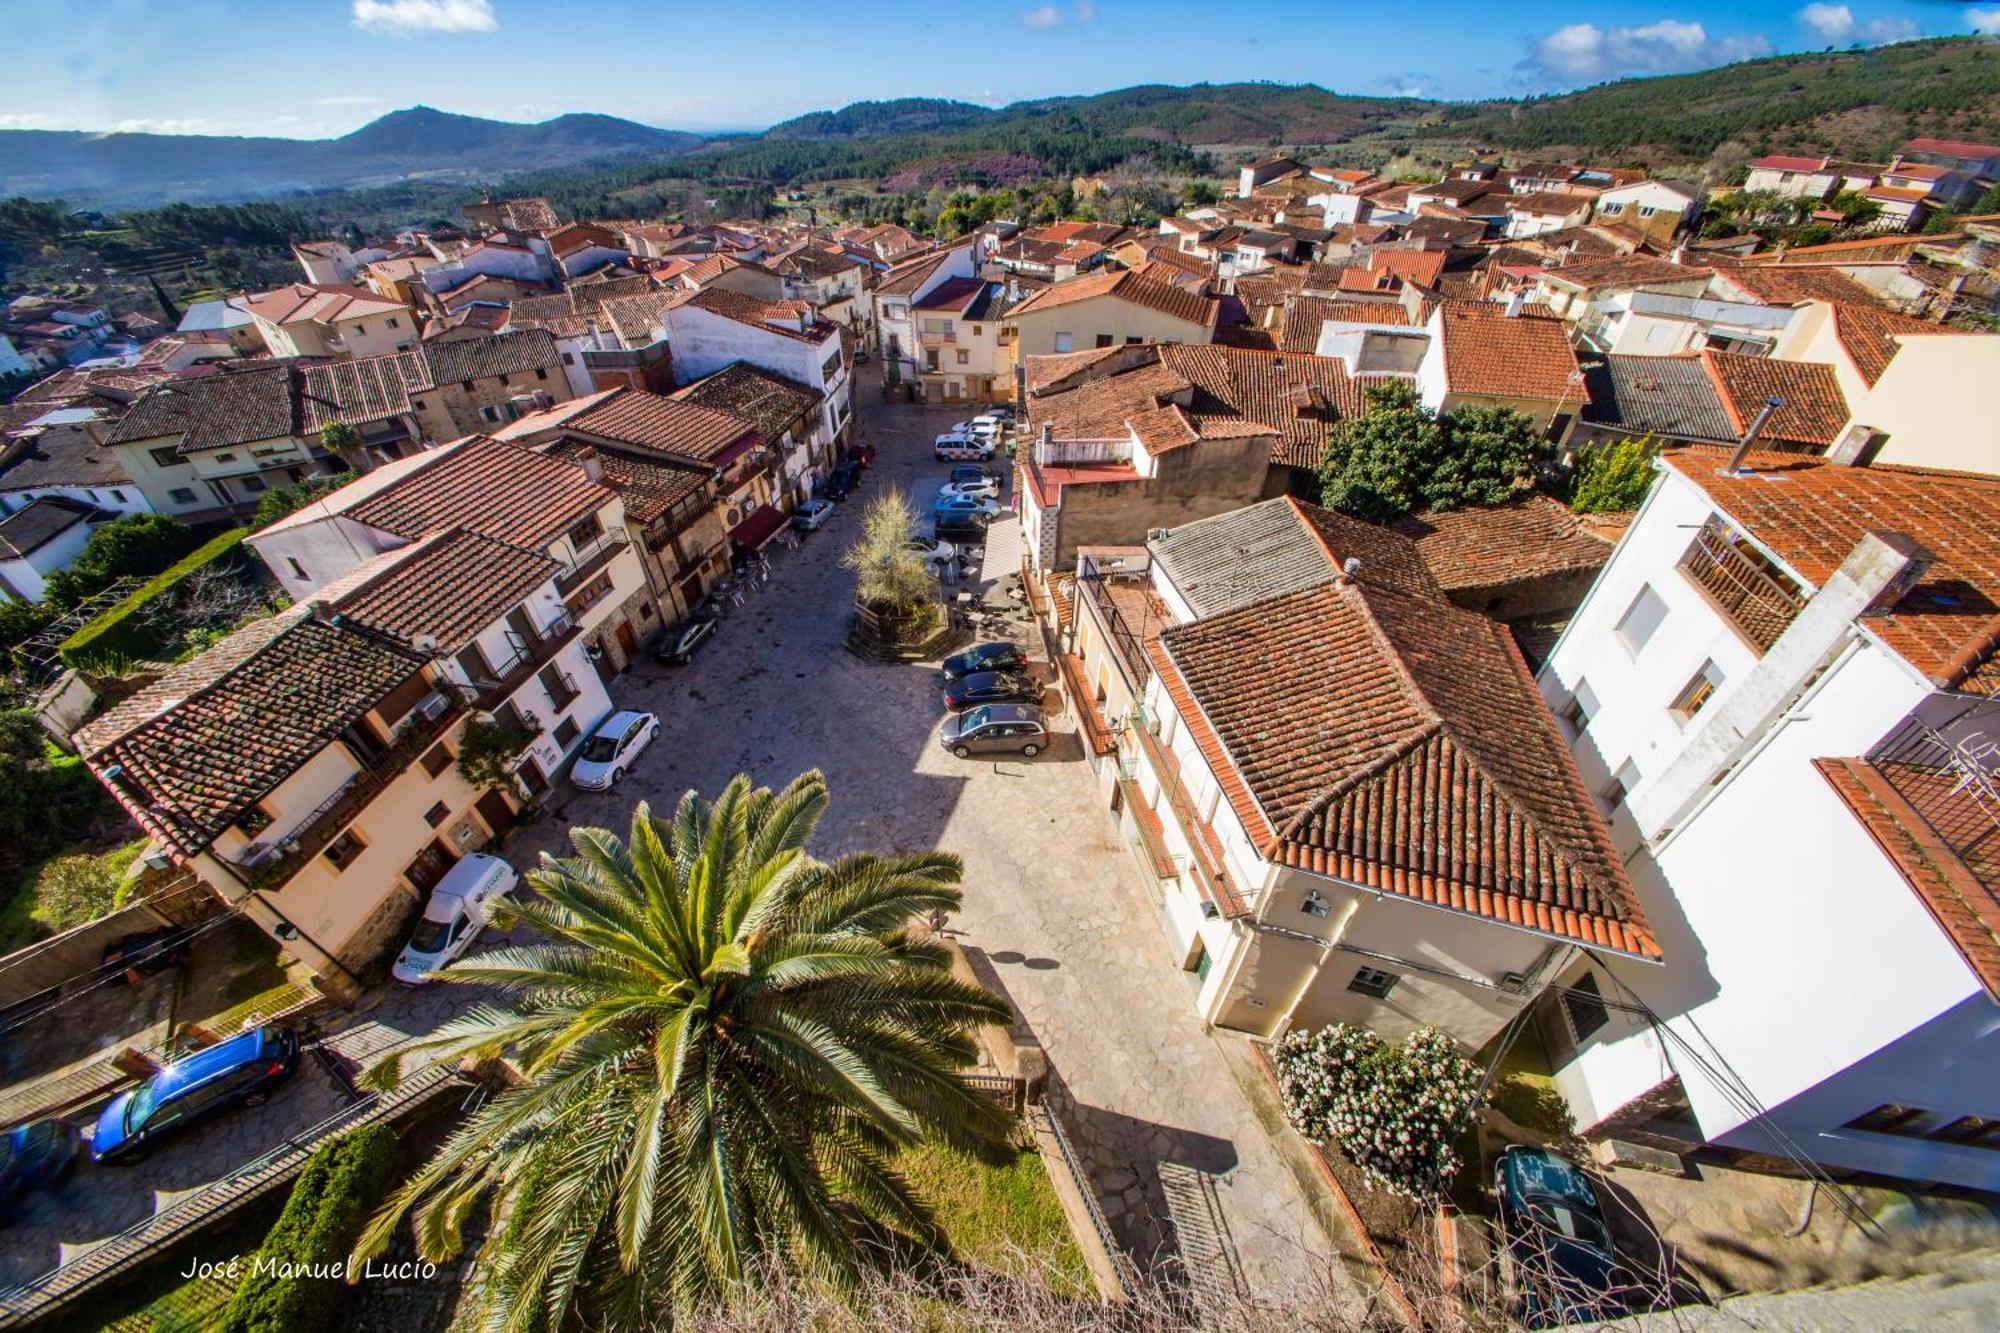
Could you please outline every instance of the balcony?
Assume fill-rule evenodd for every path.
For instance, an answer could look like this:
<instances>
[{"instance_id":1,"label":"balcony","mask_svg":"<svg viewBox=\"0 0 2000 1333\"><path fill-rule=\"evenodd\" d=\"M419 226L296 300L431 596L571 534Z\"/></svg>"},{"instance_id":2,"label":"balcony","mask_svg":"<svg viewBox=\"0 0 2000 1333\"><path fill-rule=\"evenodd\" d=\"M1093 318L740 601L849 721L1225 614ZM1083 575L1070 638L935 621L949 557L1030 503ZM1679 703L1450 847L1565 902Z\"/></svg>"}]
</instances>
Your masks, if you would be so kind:
<instances>
[{"instance_id":1,"label":"balcony","mask_svg":"<svg viewBox=\"0 0 2000 1333\"><path fill-rule=\"evenodd\" d=\"M1129 438L1088 439L1037 439L1033 447L1032 460L1037 466L1056 467L1114 463L1130 463L1132 455L1132 445Z\"/></svg>"},{"instance_id":2,"label":"balcony","mask_svg":"<svg viewBox=\"0 0 2000 1333\"><path fill-rule=\"evenodd\" d=\"M1997 757L1994 744L1976 732L1955 741L1912 718L1870 752L1867 761L1885 784L1904 800L1937 839L1991 892L2000 893L2000 780L1992 769Z\"/></svg>"},{"instance_id":3,"label":"balcony","mask_svg":"<svg viewBox=\"0 0 2000 1333\"><path fill-rule=\"evenodd\" d=\"M1088 558L1080 561L1077 584L1089 604L1134 696L1141 694L1154 673L1145 644L1173 623L1145 576L1103 574Z\"/></svg>"},{"instance_id":4,"label":"balcony","mask_svg":"<svg viewBox=\"0 0 2000 1333\"><path fill-rule=\"evenodd\" d=\"M558 592L565 597L580 587L609 563L629 542L622 527L605 531L576 551L570 560L565 561L557 577Z\"/></svg>"},{"instance_id":5,"label":"balcony","mask_svg":"<svg viewBox=\"0 0 2000 1333\"><path fill-rule=\"evenodd\" d=\"M1809 600L1804 591L1742 540L1725 524L1712 516L1700 530L1679 563L1679 568L1704 592L1711 603L1760 654L1768 651Z\"/></svg>"},{"instance_id":6,"label":"balcony","mask_svg":"<svg viewBox=\"0 0 2000 1333\"><path fill-rule=\"evenodd\" d=\"M581 627L571 616L564 614L549 624L531 641L510 631L508 637L515 654L506 662L493 667L494 677L473 682L473 688L478 692L473 706L480 711L491 711L534 675L581 633Z\"/></svg>"},{"instance_id":7,"label":"balcony","mask_svg":"<svg viewBox=\"0 0 2000 1333\"><path fill-rule=\"evenodd\" d=\"M931 329L921 330L918 335L919 344L925 346L945 346L954 345L957 341L955 329L946 328L941 330Z\"/></svg>"},{"instance_id":8,"label":"balcony","mask_svg":"<svg viewBox=\"0 0 2000 1333\"><path fill-rule=\"evenodd\" d=\"M371 757L352 750L358 768L344 783L284 834L249 846L233 865L240 879L252 889L277 890L319 853L424 751L465 713L465 705L457 693L446 688L439 692L447 705L430 716L415 710L392 742Z\"/></svg>"},{"instance_id":9,"label":"balcony","mask_svg":"<svg viewBox=\"0 0 2000 1333\"><path fill-rule=\"evenodd\" d=\"M1134 725L1127 730L1150 765L1194 855L1175 859L1177 864L1184 863L1199 897L1212 910L1209 915L1238 916L1247 910L1225 867L1220 840L1183 783L1179 760L1145 725Z\"/></svg>"}]
</instances>

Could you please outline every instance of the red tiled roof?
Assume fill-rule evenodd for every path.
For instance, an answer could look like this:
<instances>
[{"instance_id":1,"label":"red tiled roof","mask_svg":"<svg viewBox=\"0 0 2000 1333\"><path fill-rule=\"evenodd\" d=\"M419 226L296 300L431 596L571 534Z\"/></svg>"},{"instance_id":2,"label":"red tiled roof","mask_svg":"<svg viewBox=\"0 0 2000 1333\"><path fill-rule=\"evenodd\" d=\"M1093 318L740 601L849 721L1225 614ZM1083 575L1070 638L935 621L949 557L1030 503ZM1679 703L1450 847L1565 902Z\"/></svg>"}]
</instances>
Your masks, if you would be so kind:
<instances>
[{"instance_id":1,"label":"red tiled roof","mask_svg":"<svg viewBox=\"0 0 2000 1333\"><path fill-rule=\"evenodd\" d=\"M374 291L350 286L296 283L244 298L239 305L254 316L279 325L302 320L325 323L375 315L387 315L408 311L401 303L385 299Z\"/></svg>"},{"instance_id":2,"label":"red tiled roof","mask_svg":"<svg viewBox=\"0 0 2000 1333\"><path fill-rule=\"evenodd\" d=\"M1578 365L1562 321L1525 313L1511 318L1498 304L1478 302L1445 302L1439 309L1446 388L1455 393L1556 402L1571 399L1581 404L1585 396Z\"/></svg>"},{"instance_id":3,"label":"red tiled roof","mask_svg":"<svg viewBox=\"0 0 2000 1333\"><path fill-rule=\"evenodd\" d=\"M561 427L615 442L636 446L711 465L723 464L757 443L760 435L752 422L682 399L630 388L618 388L591 402L580 411L566 413L558 406Z\"/></svg>"},{"instance_id":4,"label":"red tiled roof","mask_svg":"<svg viewBox=\"0 0 2000 1333\"><path fill-rule=\"evenodd\" d=\"M835 325L819 319L810 303L799 301L765 302L724 288L708 287L698 292L687 304L735 321L800 341L820 343L838 332Z\"/></svg>"},{"instance_id":5,"label":"red tiled roof","mask_svg":"<svg viewBox=\"0 0 2000 1333\"><path fill-rule=\"evenodd\" d=\"M1425 565L1446 592L1495 588L1533 578L1593 571L1602 567L1610 557L1611 543L1589 531L1567 506L1548 496L1534 494L1506 504L1422 514L1399 520L1393 528L1413 538Z\"/></svg>"},{"instance_id":6,"label":"red tiled roof","mask_svg":"<svg viewBox=\"0 0 2000 1333\"><path fill-rule=\"evenodd\" d=\"M1918 320L1877 306L1835 303L1832 313L1836 337L1863 378L1871 386L1877 382L1897 351L1896 336L1907 334L1934 334L1955 332L1945 326Z\"/></svg>"},{"instance_id":7,"label":"red tiled roof","mask_svg":"<svg viewBox=\"0 0 2000 1333\"><path fill-rule=\"evenodd\" d=\"M1659 955L1629 884L1564 745L1504 627L1433 599L1369 584L1321 584L1168 630L1147 645L1165 688L1251 839L1265 858L1382 892L1645 958Z\"/></svg>"},{"instance_id":8,"label":"red tiled roof","mask_svg":"<svg viewBox=\"0 0 2000 1333\"><path fill-rule=\"evenodd\" d=\"M606 488L590 480L579 467L508 442L477 436L418 456L423 464L339 510L355 521L415 540L440 528L461 526L503 542L539 551L580 519L596 512L615 497ZM327 499L338 502L338 492Z\"/></svg>"},{"instance_id":9,"label":"red tiled roof","mask_svg":"<svg viewBox=\"0 0 2000 1333\"><path fill-rule=\"evenodd\" d=\"M1749 165L1753 168L1784 171L1818 172L1826 166L1826 159L1778 155L1770 155L1753 160Z\"/></svg>"},{"instance_id":10,"label":"red tiled roof","mask_svg":"<svg viewBox=\"0 0 2000 1333\"><path fill-rule=\"evenodd\" d=\"M1057 283L1024 299L1012 309L1010 317L1034 314L1079 301L1108 296L1133 303L1185 322L1213 327L1217 316L1217 303L1202 295L1128 271L1110 271Z\"/></svg>"},{"instance_id":11,"label":"red tiled roof","mask_svg":"<svg viewBox=\"0 0 2000 1333\"><path fill-rule=\"evenodd\" d=\"M2000 620L1990 608L2000 603L2000 478L1902 466L1840 466L1799 454L1753 453L1746 458L1744 475L1724 475L1729 450L1689 445L1665 452L1663 463L1704 491L1729 518L1814 589L1825 584L1865 532L1882 531L1905 533L1933 554L1933 563L1887 614L1868 616L1865 627L1939 687L1979 695L2000 695Z\"/></svg>"},{"instance_id":12,"label":"red tiled roof","mask_svg":"<svg viewBox=\"0 0 2000 1333\"><path fill-rule=\"evenodd\" d=\"M1963 141L1946 140L1931 138L1916 138L1904 143L1903 152L1928 152L1946 156L1980 158L2000 155L2000 146Z\"/></svg>"},{"instance_id":13,"label":"red tiled roof","mask_svg":"<svg viewBox=\"0 0 2000 1333\"><path fill-rule=\"evenodd\" d=\"M331 606L345 618L409 646L427 635L442 652L451 653L508 612L542 582L555 576L559 567L547 556L461 529L452 529L388 553L320 589L313 599Z\"/></svg>"},{"instance_id":14,"label":"red tiled roof","mask_svg":"<svg viewBox=\"0 0 2000 1333\"><path fill-rule=\"evenodd\" d=\"M1700 355L1738 439L1752 424L1768 397L1781 399L1759 438L1825 448L1835 442L1850 413L1833 367L1825 363L1792 361L1705 349Z\"/></svg>"}]
</instances>

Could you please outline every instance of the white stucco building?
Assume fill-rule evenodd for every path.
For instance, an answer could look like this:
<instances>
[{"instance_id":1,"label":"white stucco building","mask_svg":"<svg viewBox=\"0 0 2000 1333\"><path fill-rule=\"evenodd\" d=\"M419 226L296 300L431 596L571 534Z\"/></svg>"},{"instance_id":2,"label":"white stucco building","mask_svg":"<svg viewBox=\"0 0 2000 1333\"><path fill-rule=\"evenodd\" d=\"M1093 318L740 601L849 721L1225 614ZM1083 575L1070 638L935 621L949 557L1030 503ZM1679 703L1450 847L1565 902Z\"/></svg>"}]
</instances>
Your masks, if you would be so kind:
<instances>
[{"instance_id":1,"label":"white stucco building","mask_svg":"<svg viewBox=\"0 0 2000 1333\"><path fill-rule=\"evenodd\" d=\"M1850 465L1795 455L1750 454L1735 472L1723 448L1691 448L1667 454L1655 488L1539 676L1544 697L1567 728L1578 767L1601 806L1662 950L1661 966L1635 967L1604 954L1579 959L1561 975L1543 1026L1578 1125L1596 1135L1807 1157L1830 1167L1994 1190L2000 1187L2000 761L2000 661L1990 599L2000 592L2000 482L1957 474Z\"/></svg>"}]
</instances>

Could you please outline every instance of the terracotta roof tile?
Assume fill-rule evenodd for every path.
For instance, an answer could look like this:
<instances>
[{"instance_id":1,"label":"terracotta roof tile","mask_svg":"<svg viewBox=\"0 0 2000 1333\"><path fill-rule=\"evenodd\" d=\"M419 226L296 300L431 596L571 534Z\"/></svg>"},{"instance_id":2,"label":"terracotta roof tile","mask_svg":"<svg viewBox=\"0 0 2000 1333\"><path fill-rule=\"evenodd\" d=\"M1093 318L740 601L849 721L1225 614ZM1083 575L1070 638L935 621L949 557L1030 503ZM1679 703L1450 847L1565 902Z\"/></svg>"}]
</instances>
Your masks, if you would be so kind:
<instances>
[{"instance_id":1,"label":"terracotta roof tile","mask_svg":"<svg viewBox=\"0 0 2000 1333\"><path fill-rule=\"evenodd\" d=\"M1887 614L1868 616L1867 629L1940 687L1989 697L2000 693L2000 536L2000 478L1901 466L1840 466L1799 454L1751 453L1743 476L1723 475L1729 451L1708 446L1687 446L1664 453L1663 463L1704 491L1725 515L1813 588L1822 587L1867 531L1906 533L1934 555L1933 563Z\"/></svg>"},{"instance_id":2,"label":"terracotta roof tile","mask_svg":"<svg viewBox=\"0 0 2000 1333\"><path fill-rule=\"evenodd\" d=\"M1591 532L1564 504L1538 493L1501 505L1429 513L1404 518L1393 527L1413 539L1425 565L1446 593L1497 588L1526 579L1596 571L1608 561L1612 544Z\"/></svg>"},{"instance_id":3,"label":"terracotta roof tile","mask_svg":"<svg viewBox=\"0 0 2000 1333\"><path fill-rule=\"evenodd\" d=\"M1133 303L1182 321L1213 328L1217 314L1217 304L1205 296L1128 271L1110 271L1057 283L1022 300L1010 313L1015 316L1038 313L1072 303L1107 296Z\"/></svg>"},{"instance_id":4,"label":"terracotta roof tile","mask_svg":"<svg viewBox=\"0 0 2000 1333\"><path fill-rule=\"evenodd\" d=\"M1147 645L1167 690L1251 838L1267 858L1365 887L1596 946L1649 957L1658 953L1629 884L1564 746L1503 626L1433 599L1370 584L1366 575L1350 586L1320 585L1172 629Z\"/></svg>"},{"instance_id":5,"label":"terracotta roof tile","mask_svg":"<svg viewBox=\"0 0 2000 1333\"><path fill-rule=\"evenodd\" d=\"M1878 381L1897 351L1897 335L1950 333L1954 330L1893 312L1876 305L1835 303L1832 314L1837 338L1860 374L1871 386Z\"/></svg>"},{"instance_id":6,"label":"terracotta roof tile","mask_svg":"<svg viewBox=\"0 0 2000 1333\"><path fill-rule=\"evenodd\" d=\"M555 576L559 566L545 555L461 529L451 529L393 551L320 588L313 599L333 608L344 618L411 647L423 636L433 640L436 651L453 652L508 612L542 582Z\"/></svg>"},{"instance_id":7,"label":"terracotta roof tile","mask_svg":"<svg viewBox=\"0 0 2000 1333\"><path fill-rule=\"evenodd\" d=\"M1702 363L1716 386L1720 402L1730 418L1731 438L1739 439L1759 415L1766 399L1774 396L1782 402L1772 413L1759 439L1822 449L1834 443L1850 413L1833 367L1824 363L1787 361L1708 349L1700 353Z\"/></svg>"},{"instance_id":8,"label":"terracotta roof tile","mask_svg":"<svg viewBox=\"0 0 2000 1333\"><path fill-rule=\"evenodd\" d=\"M1511 318L1497 303L1447 302L1439 308L1446 387L1454 393L1550 401L1583 401L1584 388L1577 362L1562 321L1525 313Z\"/></svg>"},{"instance_id":9,"label":"terracotta roof tile","mask_svg":"<svg viewBox=\"0 0 2000 1333\"><path fill-rule=\"evenodd\" d=\"M419 455L421 465L395 478L390 484L371 489L353 505L338 505L339 491L327 498L350 519L414 540L442 528L461 526L503 542L539 551L580 519L599 510L614 497L574 465L504 441L478 436ZM367 477L350 485L366 487Z\"/></svg>"},{"instance_id":10,"label":"terracotta roof tile","mask_svg":"<svg viewBox=\"0 0 2000 1333\"><path fill-rule=\"evenodd\" d=\"M1401 305L1387 302L1344 301L1300 295L1287 299L1277 345L1281 350L1311 355L1316 351L1322 324L1328 320L1401 326L1409 324L1409 316Z\"/></svg>"}]
</instances>

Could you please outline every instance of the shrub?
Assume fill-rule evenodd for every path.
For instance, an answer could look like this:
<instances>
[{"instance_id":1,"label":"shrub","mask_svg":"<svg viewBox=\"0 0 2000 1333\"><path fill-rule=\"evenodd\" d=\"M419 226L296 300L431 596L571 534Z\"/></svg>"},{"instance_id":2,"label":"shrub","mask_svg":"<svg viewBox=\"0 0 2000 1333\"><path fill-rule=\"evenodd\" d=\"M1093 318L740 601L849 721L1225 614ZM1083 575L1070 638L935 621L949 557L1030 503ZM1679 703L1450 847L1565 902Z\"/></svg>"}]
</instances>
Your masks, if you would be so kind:
<instances>
[{"instance_id":1,"label":"shrub","mask_svg":"<svg viewBox=\"0 0 2000 1333\"><path fill-rule=\"evenodd\" d=\"M901 489L891 489L871 502L864 518L862 535L842 557L843 564L858 574L858 594L862 601L880 611L907 613L932 601L937 587L922 557L907 546L917 520Z\"/></svg>"},{"instance_id":2,"label":"shrub","mask_svg":"<svg viewBox=\"0 0 2000 1333\"><path fill-rule=\"evenodd\" d=\"M260 530L354 480L357 474L351 471L344 471L331 476L314 478L266 492L259 501L250 525L253 530ZM332 423L322 433L323 442L334 426L343 423ZM327 447L332 449L340 447L328 442ZM353 427L344 427L351 433ZM358 433L355 438L358 445Z\"/></svg>"},{"instance_id":3,"label":"shrub","mask_svg":"<svg viewBox=\"0 0 2000 1333\"><path fill-rule=\"evenodd\" d=\"M1638 509L1654 479L1653 460L1658 451L1657 442L1649 435L1585 449L1579 452L1573 480L1571 507L1577 513L1629 512Z\"/></svg>"},{"instance_id":4,"label":"shrub","mask_svg":"<svg viewBox=\"0 0 2000 1333\"><path fill-rule=\"evenodd\" d=\"M542 726L536 718L515 714L486 720L475 718L467 722L458 741L458 771L467 782L477 787L511 787L513 782L513 763L532 740L541 734Z\"/></svg>"},{"instance_id":5,"label":"shrub","mask_svg":"<svg viewBox=\"0 0 2000 1333\"><path fill-rule=\"evenodd\" d=\"M1528 418L1507 408L1462 408L1438 414L1422 406L1408 384L1393 383L1367 391L1367 412L1332 426L1319 474L1325 506L1371 522L1386 522L1409 513L1503 503L1528 484L1544 443Z\"/></svg>"},{"instance_id":6,"label":"shrub","mask_svg":"<svg viewBox=\"0 0 2000 1333\"><path fill-rule=\"evenodd\" d=\"M322 1143L307 1161L282 1212L256 1252L250 1268L216 1327L224 1333L314 1333L333 1324L339 1311L334 1293L346 1274L345 1261L364 1223L388 1190L398 1164L398 1141L394 1130L377 1123Z\"/></svg>"},{"instance_id":7,"label":"shrub","mask_svg":"<svg viewBox=\"0 0 2000 1333\"><path fill-rule=\"evenodd\" d=\"M64 661L75 668L97 665L114 658L142 659L162 649L165 619L152 614L154 601L172 595L184 582L206 567L240 559L240 546L249 529L235 529L216 537L145 583L112 608L71 635L59 648Z\"/></svg>"},{"instance_id":8,"label":"shrub","mask_svg":"<svg viewBox=\"0 0 2000 1333\"><path fill-rule=\"evenodd\" d=\"M99 526L93 530L76 560L67 568L48 577L46 599L59 608L69 609L120 578L152 575L172 565L201 542L194 530L174 519L155 513L138 513Z\"/></svg>"},{"instance_id":9,"label":"shrub","mask_svg":"<svg viewBox=\"0 0 2000 1333\"><path fill-rule=\"evenodd\" d=\"M19 867L78 838L91 821L113 809L108 796L78 758L53 746L32 711L12 708L0 713L0 868Z\"/></svg>"},{"instance_id":10,"label":"shrub","mask_svg":"<svg viewBox=\"0 0 2000 1333\"><path fill-rule=\"evenodd\" d=\"M9 650L31 638L55 619L58 612L46 603L10 600L0 601L0 653Z\"/></svg>"},{"instance_id":11,"label":"shrub","mask_svg":"<svg viewBox=\"0 0 2000 1333\"><path fill-rule=\"evenodd\" d=\"M54 858L45 864L36 876L32 889L37 901L38 914L52 930L58 931L96 919L112 910L122 877L120 870L112 860L88 854L74 854Z\"/></svg>"},{"instance_id":12,"label":"shrub","mask_svg":"<svg viewBox=\"0 0 2000 1333\"><path fill-rule=\"evenodd\" d=\"M1279 1080L1290 1122L1308 1141L1337 1145L1371 1181L1390 1191L1425 1202L1436 1198L1460 1167L1456 1143L1481 1100L1479 1070L1461 1054L1450 1037L1435 1027L1418 1028L1399 1048L1366 1029L1338 1024L1317 1031L1290 1033L1276 1048Z\"/></svg>"}]
</instances>

